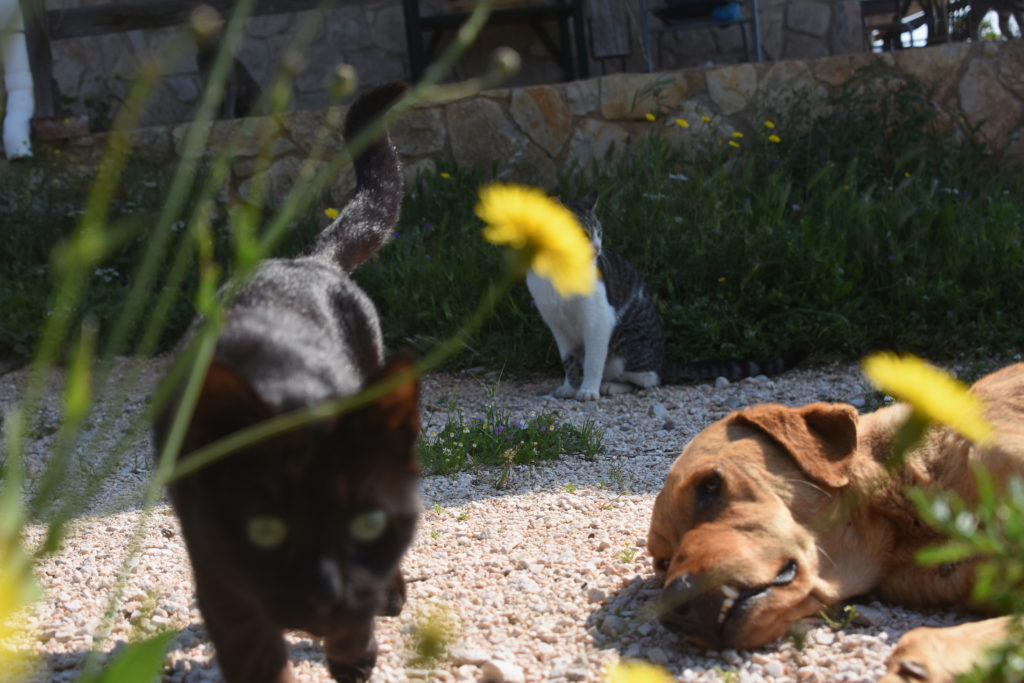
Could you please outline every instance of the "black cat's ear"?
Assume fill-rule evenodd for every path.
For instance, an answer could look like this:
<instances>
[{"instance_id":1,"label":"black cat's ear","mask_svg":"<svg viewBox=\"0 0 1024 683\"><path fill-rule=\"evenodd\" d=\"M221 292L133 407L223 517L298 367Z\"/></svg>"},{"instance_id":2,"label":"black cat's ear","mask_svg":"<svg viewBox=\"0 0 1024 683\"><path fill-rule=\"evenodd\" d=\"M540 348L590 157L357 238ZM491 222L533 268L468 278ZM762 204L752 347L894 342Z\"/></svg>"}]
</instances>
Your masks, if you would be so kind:
<instances>
[{"instance_id":1,"label":"black cat's ear","mask_svg":"<svg viewBox=\"0 0 1024 683\"><path fill-rule=\"evenodd\" d=\"M415 364L411 357L401 355L392 360L381 370L369 379L366 386L371 386L376 383L398 380L398 384L386 394L373 402L363 409L364 424L372 425L375 429L384 429L390 431L410 431L415 439L419 431L419 411L418 406L419 384L414 372Z\"/></svg>"},{"instance_id":2,"label":"black cat's ear","mask_svg":"<svg viewBox=\"0 0 1024 683\"><path fill-rule=\"evenodd\" d=\"M185 452L197 448L221 437L269 418L273 414L246 380L228 366L215 362L209 367L198 399L189 431Z\"/></svg>"},{"instance_id":3,"label":"black cat's ear","mask_svg":"<svg viewBox=\"0 0 1024 683\"><path fill-rule=\"evenodd\" d=\"M246 414L252 417L266 418L270 416L270 411L246 380L231 368L215 361L210 366L207 372L196 408L196 416L221 414L227 412L238 414Z\"/></svg>"},{"instance_id":4,"label":"black cat's ear","mask_svg":"<svg viewBox=\"0 0 1024 683\"><path fill-rule=\"evenodd\" d=\"M416 474L419 468L415 445L419 432L419 384L414 372L415 365L411 358L401 356L393 360L367 382L368 387L377 382L398 382L387 393L362 408L353 416L359 438L371 444L379 460L376 466L385 468L395 474Z\"/></svg>"}]
</instances>

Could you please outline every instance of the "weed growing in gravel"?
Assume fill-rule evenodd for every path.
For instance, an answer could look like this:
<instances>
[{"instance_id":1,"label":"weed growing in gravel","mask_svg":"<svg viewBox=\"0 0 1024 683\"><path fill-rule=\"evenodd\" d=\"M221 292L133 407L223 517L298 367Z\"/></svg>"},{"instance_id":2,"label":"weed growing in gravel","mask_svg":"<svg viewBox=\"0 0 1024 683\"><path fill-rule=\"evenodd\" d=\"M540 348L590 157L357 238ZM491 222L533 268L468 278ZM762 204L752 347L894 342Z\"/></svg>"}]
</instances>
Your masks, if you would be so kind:
<instances>
[{"instance_id":1,"label":"weed growing in gravel","mask_svg":"<svg viewBox=\"0 0 1024 683\"><path fill-rule=\"evenodd\" d=\"M524 421L514 420L508 411L498 406L493 401L488 404L484 414L468 418L461 412L449 413L444 427L421 436L419 447L421 461L427 473L448 474L480 466L509 466L517 464L531 464L569 454L580 454L590 459L602 451L601 433L590 419L580 427L567 423L559 423L554 412L531 413Z\"/></svg>"},{"instance_id":2,"label":"weed growing in gravel","mask_svg":"<svg viewBox=\"0 0 1024 683\"><path fill-rule=\"evenodd\" d=\"M428 669L433 667L446 657L459 635L461 628L455 614L445 607L434 603L428 603L420 606L405 631L408 656L408 666L412 669Z\"/></svg>"},{"instance_id":3,"label":"weed growing in gravel","mask_svg":"<svg viewBox=\"0 0 1024 683\"><path fill-rule=\"evenodd\" d=\"M858 613L855 605L844 605L840 614L834 616L823 609L819 614L825 622L828 627L837 632L845 629L857 618Z\"/></svg>"},{"instance_id":4,"label":"weed growing in gravel","mask_svg":"<svg viewBox=\"0 0 1024 683\"><path fill-rule=\"evenodd\" d=\"M637 554L637 549L631 545L627 544L617 553L617 559L624 564L631 563L635 558Z\"/></svg>"}]
</instances>

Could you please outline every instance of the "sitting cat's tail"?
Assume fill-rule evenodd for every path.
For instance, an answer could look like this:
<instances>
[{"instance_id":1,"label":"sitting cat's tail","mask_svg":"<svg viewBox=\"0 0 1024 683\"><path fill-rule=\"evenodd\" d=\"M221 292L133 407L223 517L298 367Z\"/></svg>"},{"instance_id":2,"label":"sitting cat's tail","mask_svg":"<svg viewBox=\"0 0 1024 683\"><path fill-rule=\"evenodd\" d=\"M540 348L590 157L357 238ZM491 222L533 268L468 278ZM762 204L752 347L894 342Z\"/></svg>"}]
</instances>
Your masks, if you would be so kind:
<instances>
[{"instance_id":1,"label":"sitting cat's tail","mask_svg":"<svg viewBox=\"0 0 1024 683\"><path fill-rule=\"evenodd\" d=\"M686 363L665 362L661 375L661 384L670 384L691 381L711 380L723 377L729 380L736 380L761 375L771 376L779 374L796 365L806 355L799 352L793 352L765 360L733 359L710 359Z\"/></svg>"},{"instance_id":2,"label":"sitting cat's tail","mask_svg":"<svg viewBox=\"0 0 1024 683\"><path fill-rule=\"evenodd\" d=\"M403 180L400 162L396 151L385 131L352 161L356 179L356 193L340 214L316 239L312 252L316 255L324 255L339 263L344 270L351 271L371 256L390 239L399 217L403 195ZM350 141L364 128L387 110L406 91L406 84L394 82L373 89L361 95L351 106L345 120L343 132L346 141Z\"/></svg>"}]
</instances>

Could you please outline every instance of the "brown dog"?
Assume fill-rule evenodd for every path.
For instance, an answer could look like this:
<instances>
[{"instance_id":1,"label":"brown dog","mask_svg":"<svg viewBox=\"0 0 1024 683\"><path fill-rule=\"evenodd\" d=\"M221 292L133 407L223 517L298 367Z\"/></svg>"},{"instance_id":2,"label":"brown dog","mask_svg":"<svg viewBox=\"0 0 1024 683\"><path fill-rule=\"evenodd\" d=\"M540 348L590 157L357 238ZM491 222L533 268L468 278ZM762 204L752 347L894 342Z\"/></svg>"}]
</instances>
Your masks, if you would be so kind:
<instances>
[{"instance_id":1,"label":"brown dog","mask_svg":"<svg viewBox=\"0 0 1024 683\"><path fill-rule=\"evenodd\" d=\"M1024 473L1024 364L1016 364L981 379L971 389L986 402L985 415L995 429L995 441L980 449L949 430L934 428L906 458L903 470L889 475L884 465L894 433L909 411L899 404L862 416L850 405L817 403L798 408L767 404L734 413L700 432L676 460L655 502L647 544L655 569L664 579L660 619L668 628L709 649L757 647L784 635L794 621L852 597L871 592L885 600L910 605L969 605L974 573L972 563L926 567L914 563L915 551L943 540L921 520L903 492L909 486L955 491L968 502L977 499L971 463L984 463L999 482ZM985 648L996 644L1006 635L1007 619L994 619L947 629L917 629L902 637L889 663L889 680L945 680L971 667Z\"/></svg>"}]
</instances>

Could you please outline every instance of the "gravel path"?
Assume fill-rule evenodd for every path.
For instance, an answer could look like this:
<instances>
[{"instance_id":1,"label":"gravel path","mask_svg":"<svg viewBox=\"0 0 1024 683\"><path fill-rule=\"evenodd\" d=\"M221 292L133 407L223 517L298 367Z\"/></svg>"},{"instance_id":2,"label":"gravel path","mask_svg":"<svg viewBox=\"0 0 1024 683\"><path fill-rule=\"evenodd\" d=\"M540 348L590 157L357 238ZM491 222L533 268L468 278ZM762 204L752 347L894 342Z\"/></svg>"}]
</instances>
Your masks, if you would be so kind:
<instances>
[{"instance_id":1,"label":"gravel path","mask_svg":"<svg viewBox=\"0 0 1024 683\"><path fill-rule=\"evenodd\" d=\"M556 411L559 420L579 424L590 418L604 433L605 452L592 461L570 455L550 464L516 468L506 489L493 488L495 473L484 470L447 477L425 476L421 486L423 509L418 534L404 563L410 598L400 618L379 618L377 632L382 653L372 681L600 681L605 666L622 658L642 658L662 665L683 681L872 681L880 676L886 656L902 632L919 624L948 625L965 620L964 615L911 612L867 600L857 603L861 619L836 633L820 619L808 619L802 648L789 641L750 651L703 652L685 644L647 617L647 606L657 590L644 544L652 503L676 454L700 428L739 407L758 402L863 401L864 385L854 364L795 370L773 379L659 388L585 404L551 398L557 379L500 379L486 373L430 376L423 381L423 423L428 432L442 428L451 401L467 415L480 414L490 397L520 420L531 412ZM88 513L76 521L61 550L39 568L46 595L29 618L29 635L15 646L39 654L42 664L29 681L75 680L91 647L107 652L150 633L171 629L175 634L166 660L165 681L214 681L220 678L192 593L189 566L176 519L163 501L153 509L120 601L111 607L110 638L102 641L96 634L140 514L140 503L148 479L149 439L145 434L131 440L131 448ZM161 359L140 365L141 379L125 403L104 399L114 417L110 425L98 418L91 428L101 437L77 455L82 471L88 472L125 429L151 389L165 362ZM431 671L411 669L405 640L416 616L440 610L448 615L459 635L449 657ZM330 681L318 646L298 633L289 638L299 681ZM55 388L33 430L29 453L32 473L56 437ZM0 411L8 411L25 380L24 371L0 375ZM29 528L27 543L39 543L41 529ZM114 376L130 372L131 362L120 361Z\"/></svg>"}]
</instances>

